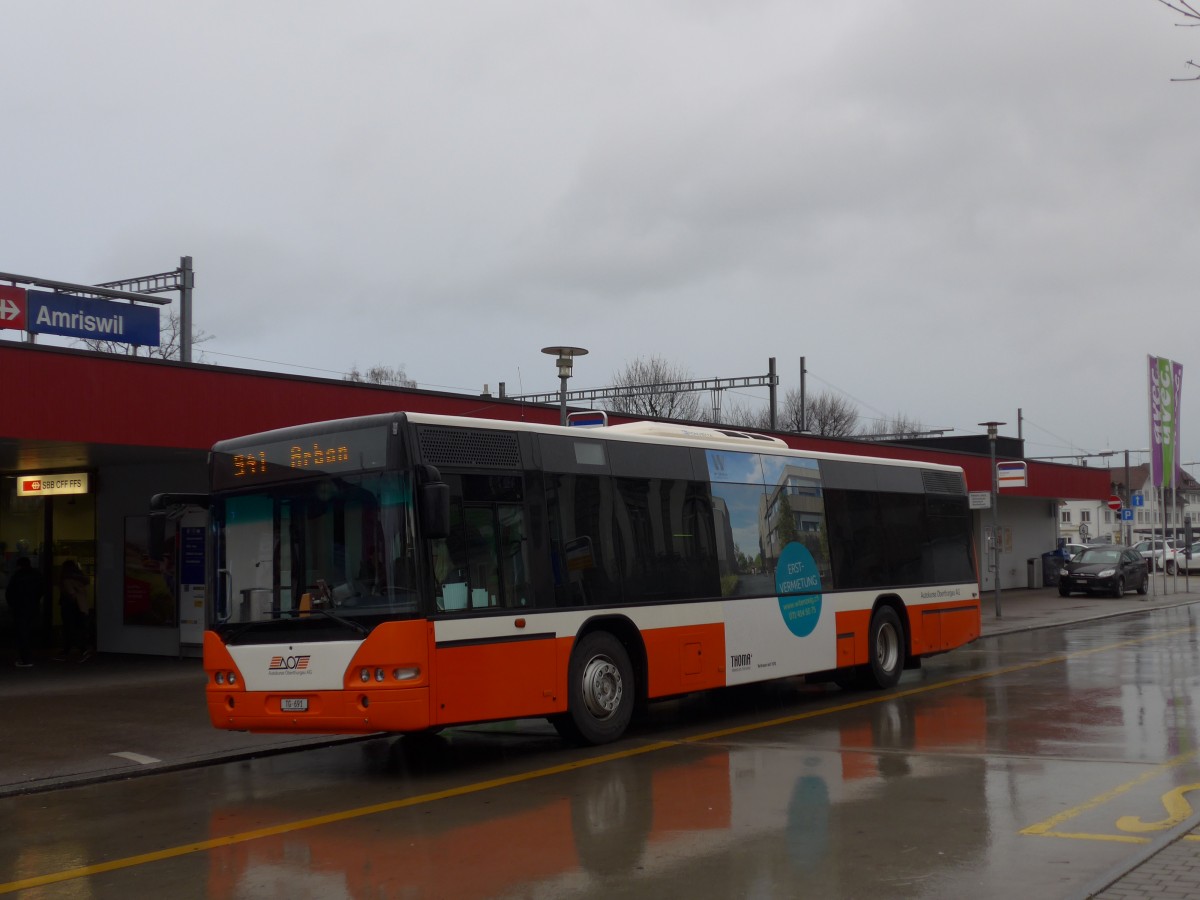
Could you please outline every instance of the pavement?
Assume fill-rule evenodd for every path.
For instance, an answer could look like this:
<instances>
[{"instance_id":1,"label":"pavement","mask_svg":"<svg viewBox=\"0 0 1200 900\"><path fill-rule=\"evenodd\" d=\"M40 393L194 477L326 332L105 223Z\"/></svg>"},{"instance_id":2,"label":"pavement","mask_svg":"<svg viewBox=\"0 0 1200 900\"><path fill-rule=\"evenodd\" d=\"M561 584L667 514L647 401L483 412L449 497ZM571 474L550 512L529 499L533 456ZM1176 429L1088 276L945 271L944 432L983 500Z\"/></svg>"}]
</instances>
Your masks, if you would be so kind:
<instances>
[{"instance_id":1,"label":"pavement","mask_svg":"<svg viewBox=\"0 0 1200 900\"><path fill-rule=\"evenodd\" d=\"M37 658L32 668L15 668L11 657L0 657L0 700L8 713L0 739L0 798L362 740L362 737L252 735L218 730L211 726L204 701L205 677L200 660L100 653L83 662ZM1060 597L1055 588L1002 591L998 601L993 592L984 593L981 638L1200 603L1200 578L1195 585L1180 583L1144 597L1129 593L1122 599L1081 596ZM1200 898L1200 819L1199 815L1148 846L1134 866L1106 875L1078 897L1106 900L1148 900L1152 898Z\"/></svg>"}]
</instances>

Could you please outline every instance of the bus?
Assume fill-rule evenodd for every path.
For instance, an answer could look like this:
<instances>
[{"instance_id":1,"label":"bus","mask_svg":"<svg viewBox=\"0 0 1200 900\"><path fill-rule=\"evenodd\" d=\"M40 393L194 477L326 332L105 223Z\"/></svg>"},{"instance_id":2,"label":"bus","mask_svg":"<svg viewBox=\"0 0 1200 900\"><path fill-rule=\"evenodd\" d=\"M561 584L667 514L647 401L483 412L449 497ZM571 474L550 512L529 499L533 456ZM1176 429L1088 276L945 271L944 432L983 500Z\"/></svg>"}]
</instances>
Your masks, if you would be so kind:
<instances>
[{"instance_id":1,"label":"bus","mask_svg":"<svg viewBox=\"0 0 1200 900\"><path fill-rule=\"evenodd\" d=\"M582 744L609 743L623 735L636 708L664 697L802 675L847 687L887 689L924 658L970 643L980 635L980 598L965 477L959 468L921 462L795 451L778 438L731 429L651 422L575 427L397 412L293 427L219 442L210 453L211 596L203 643L208 711L216 728L269 733L421 733L458 725L545 716L565 739Z\"/></svg>"}]
</instances>

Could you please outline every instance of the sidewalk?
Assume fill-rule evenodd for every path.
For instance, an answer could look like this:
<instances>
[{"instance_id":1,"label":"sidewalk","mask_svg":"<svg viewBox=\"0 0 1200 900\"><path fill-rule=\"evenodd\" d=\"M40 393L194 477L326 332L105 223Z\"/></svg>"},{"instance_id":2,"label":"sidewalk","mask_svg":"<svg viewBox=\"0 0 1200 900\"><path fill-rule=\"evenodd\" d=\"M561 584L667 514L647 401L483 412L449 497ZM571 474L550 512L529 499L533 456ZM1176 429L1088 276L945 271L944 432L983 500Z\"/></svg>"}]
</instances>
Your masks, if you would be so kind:
<instances>
[{"instance_id":1,"label":"sidewalk","mask_svg":"<svg viewBox=\"0 0 1200 900\"><path fill-rule=\"evenodd\" d=\"M200 660L100 654L83 663L39 659L33 668L17 668L7 659L0 668L0 698L7 711L0 749L0 798L45 790L357 740L361 737L253 735L220 731L210 725L204 700L205 678ZM1114 599L1076 595L1062 599L1055 588L1002 591L998 616L993 592L983 595L982 639L1010 633L1191 604L1200 602L1200 578L1192 591ZM1200 844L1179 840L1199 823L1191 822L1147 847L1141 863L1132 871L1114 874L1094 887L1104 892L1081 894L1113 900L1145 900L1164 896L1163 884L1170 878L1170 897L1200 897Z\"/></svg>"}]
</instances>

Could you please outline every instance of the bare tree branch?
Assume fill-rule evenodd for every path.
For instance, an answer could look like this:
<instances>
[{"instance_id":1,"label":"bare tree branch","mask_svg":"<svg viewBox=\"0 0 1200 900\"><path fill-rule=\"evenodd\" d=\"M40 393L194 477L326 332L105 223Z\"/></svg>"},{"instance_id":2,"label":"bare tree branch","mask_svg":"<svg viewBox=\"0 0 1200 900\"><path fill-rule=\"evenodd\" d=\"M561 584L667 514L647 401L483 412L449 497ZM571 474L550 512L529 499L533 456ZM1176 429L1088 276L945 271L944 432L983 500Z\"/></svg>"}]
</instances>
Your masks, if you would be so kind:
<instances>
[{"instance_id":1,"label":"bare tree branch","mask_svg":"<svg viewBox=\"0 0 1200 900\"><path fill-rule=\"evenodd\" d=\"M827 437L848 437L855 434L859 414L854 405L843 396L827 391L807 396L802 407L800 390L791 388L786 394L778 420L779 427L784 431L805 432Z\"/></svg>"},{"instance_id":2,"label":"bare tree branch","mask_svg":"<svg viewBox=\"0 0 1200 900\"><path fill-rule=\"evenodd\" d=\"M346 375L344 380L351 382L389 385L407 388L416 388L417 384L414 380L408 377L403 365L393 367L381 364L377 364L360 373L356 365Z\"/></svg>"},{"instance_id":3,"label":"bare tree branch","mask_svg":"<svg viewBox=\"0 0 1200 900\"><path fill-rule=\"evenodd\" d=\"M703 416L699 393L663 389L660 385L692 380L692 376L684 367L670 363L660 357L655 356L648 358L638 358L613 376L613 386L630 388L630 396L605 400L607 411L628 415L695 421Z\"/></svg>"},{"instance_id":4,"label":"bare tree branch","mask_svg":"<svg viewBox=\"0 0 1200 900\"><path fill-rule=\"evenodd\" d=\"M1200 27L1200 10L1187 0L1157 0L1162 4L1181 16L1194 21L1176 23L1176 27ZM1200 75L1190 77L1172 78L1171 82L1200 81ZM1187 66L1194 68L1200 68L1200 64L1188 59Z\"/></svg>"},{"instance_id":5,"label":"bare tree branch","mask_svg":"<svg viewBox=\"0 0 1200 900\"><path fill-rule=\"evenodd\" d=\"M1178 0L1178 5L1167 0L1159 0L1157 1L1178 13L1186 17L1200 20L1200 11L1184 0ZM1194 23L1176 23L1180 25L1191 25ZM1194 24L1200 24L1199 22Z\"/></svg>"},{"instance_id":6,"label":"bare tree branch","mask_svg":"<svg viewBox=\"0 0 1200 900\"><path fill-rule=\"evenodd\" d=\"M180 317L176 311L171 309L165 323L160 324L160 342L157 347L134 345L116 341L93 339L81 339L76 343L87 349L98 352L163 359L179 359L181 350L180 346L182 333ZM209 341L215 336L193 327L192 340L193 346Z\"/></svg>"},{"instance_id":7,"label":"bare tree branch","mask_svg":"<svg viewBox=\"0 0 1200 900\"><path fill-rule=\"evenodd\" d=\"M1174 82L1193 81L1200 81L1200 75L1196 75L1188 78L1173 78L1170 80ZM1200 69L1200 65L1190 59L1186 64L1191 67Z\"/></svg>"},{"instance_id":8,"label":"bare tree branch","mask_svg":"<svg viewBox=\"0 0 1200 900\"><path fill-rule=\"evenodd\" d=\"M898 413L887 419L877 419L860 433L864 435L876 437L887 436L891 438L900 439L907 437L916 437L926 430L918 420L913 419L902 413Z\"/></svg>"}]
</instances>

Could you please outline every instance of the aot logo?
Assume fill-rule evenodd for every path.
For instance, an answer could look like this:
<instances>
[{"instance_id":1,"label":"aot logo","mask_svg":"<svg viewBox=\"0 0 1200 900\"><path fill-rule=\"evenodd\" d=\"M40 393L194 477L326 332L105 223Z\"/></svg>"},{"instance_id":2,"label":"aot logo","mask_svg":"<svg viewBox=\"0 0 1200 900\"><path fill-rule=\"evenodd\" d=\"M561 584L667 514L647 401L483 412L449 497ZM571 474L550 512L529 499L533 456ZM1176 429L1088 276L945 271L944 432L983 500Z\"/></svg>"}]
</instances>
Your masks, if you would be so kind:
<instances>
[{"instance_id":1,"label":"aot logo","mask_svg":"<svg viewBox=\"0 0 1200 900\"><path fill-rule=\"evenodd\" d=\"M296 672L307 673L308 668L311 657L307 655L299 656L275 656L271 658L269 669L269 673Z\"/></svg>"}]
</instances>

